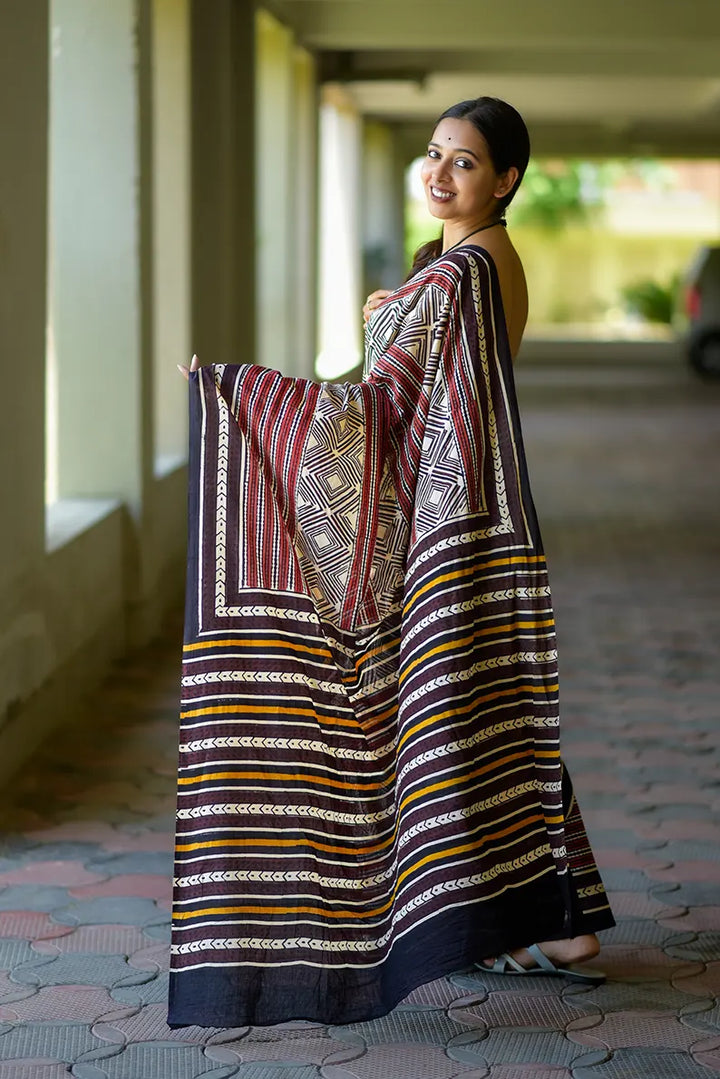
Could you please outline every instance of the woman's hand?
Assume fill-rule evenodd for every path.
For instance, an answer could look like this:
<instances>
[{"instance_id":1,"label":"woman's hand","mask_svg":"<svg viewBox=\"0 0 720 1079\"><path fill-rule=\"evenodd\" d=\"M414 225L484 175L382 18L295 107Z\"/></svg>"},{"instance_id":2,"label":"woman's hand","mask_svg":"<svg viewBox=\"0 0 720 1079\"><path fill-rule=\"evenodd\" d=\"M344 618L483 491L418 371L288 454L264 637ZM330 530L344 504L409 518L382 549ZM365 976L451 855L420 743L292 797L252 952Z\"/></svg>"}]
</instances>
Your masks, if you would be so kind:
<instances>
[{"instance_id":1,"label":"woman's hand","mask_svg":"<svg viewBox=\"0 0 720 1079\"><path fill-rule=\"evenodd\" d=\"M391 290L379 289L369 295L363 307L363 318L366 323L373 311L391 294Z\"/></svg>"},{"instance_id":2,"label":"woman's hand","mask_svg":"<svg viewBox=\"0 0 720 1079\"><path fill-rule=\"evenodd\" d=\"M190 372L191 374L198 370L201 365L197 356L194 354L191 360L190 367L178 364L177 367L181 374L182 374L186 381L188 381Z\"/></svg>"}]
</instances>

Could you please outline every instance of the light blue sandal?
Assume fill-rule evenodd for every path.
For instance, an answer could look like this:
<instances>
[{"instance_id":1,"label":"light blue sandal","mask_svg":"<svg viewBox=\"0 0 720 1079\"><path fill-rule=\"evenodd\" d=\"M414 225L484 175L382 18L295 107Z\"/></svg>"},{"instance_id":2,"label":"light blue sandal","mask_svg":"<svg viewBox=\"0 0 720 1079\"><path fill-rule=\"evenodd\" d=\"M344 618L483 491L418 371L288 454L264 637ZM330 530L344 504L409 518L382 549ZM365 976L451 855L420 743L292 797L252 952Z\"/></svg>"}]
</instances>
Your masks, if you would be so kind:
<instances>
[{"instance_id":1,"label":"light blue sandal","mask_svg":"<svg viewBox=\"0 0 720 1079\"><path fill-rule=\"evenodd\" d=\"M481 964L476 964L477 968L483 972L516 976L549 976L564 977L576 982L587 984L600 985L606 981L606 976L603 972L587 967L571 965L566 968L556 966L537 945L530 945L526 949L538 965L528 968L524 967L508 953L501 954L490 967Z\"/></svg>"}]
</instances>

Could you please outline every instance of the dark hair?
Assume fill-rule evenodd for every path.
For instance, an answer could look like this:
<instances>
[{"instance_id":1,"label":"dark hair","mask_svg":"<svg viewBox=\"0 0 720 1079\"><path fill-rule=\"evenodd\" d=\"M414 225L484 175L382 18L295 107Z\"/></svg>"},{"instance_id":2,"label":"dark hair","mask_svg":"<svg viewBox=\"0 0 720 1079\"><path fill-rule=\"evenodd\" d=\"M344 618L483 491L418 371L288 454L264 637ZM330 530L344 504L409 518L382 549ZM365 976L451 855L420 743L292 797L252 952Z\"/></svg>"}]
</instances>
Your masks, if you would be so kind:
<instances>
[{"instance_id":1,"label":"dark hair","mask_svg":"<svg viewBox=\"0 0 720 1079\"><path fill-rule=\"evenodd\" d=\"M462 119L471 122L484 138L494 170L500 176L512 166L518 169L518 177L510 191L496 201L502 219L520 184L526 170L530 154L530 142L527 128L521 116L513 106L498 98L485 96L458 103L445 110L437 120L435 126L445 119ZM422 245L415 253L408 280L442 253L442 237Z\"/></svg>"}]
</instances>

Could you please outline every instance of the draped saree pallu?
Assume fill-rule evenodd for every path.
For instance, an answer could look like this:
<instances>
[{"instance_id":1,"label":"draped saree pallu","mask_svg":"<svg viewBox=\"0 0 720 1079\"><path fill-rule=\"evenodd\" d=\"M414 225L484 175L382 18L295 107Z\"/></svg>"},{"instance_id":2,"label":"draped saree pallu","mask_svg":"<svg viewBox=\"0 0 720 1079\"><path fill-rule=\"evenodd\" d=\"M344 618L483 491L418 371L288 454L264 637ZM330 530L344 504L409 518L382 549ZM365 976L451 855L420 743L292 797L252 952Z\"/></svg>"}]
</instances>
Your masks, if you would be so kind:
<instances>
[{"instance_id":1,"label":"draped saree pallu","mask_svg":"<svg viewBox=\"0 0 720 1079\"><path fill-rule=\"evenodd\" d=\"M494 264L485 250L468 245L444 256L391 296L367 323L367 372L361 384L317 384L253 365L214 365L191 377L190 536L184 662L169 1022L174 1026L268 1024L295 1018L341 1023L382 1016L418 985L521 944L593 931L614 924L558 748L558 687L553 616L545 564L526 474L502 304Z\"/></svg>"}]
</instances>

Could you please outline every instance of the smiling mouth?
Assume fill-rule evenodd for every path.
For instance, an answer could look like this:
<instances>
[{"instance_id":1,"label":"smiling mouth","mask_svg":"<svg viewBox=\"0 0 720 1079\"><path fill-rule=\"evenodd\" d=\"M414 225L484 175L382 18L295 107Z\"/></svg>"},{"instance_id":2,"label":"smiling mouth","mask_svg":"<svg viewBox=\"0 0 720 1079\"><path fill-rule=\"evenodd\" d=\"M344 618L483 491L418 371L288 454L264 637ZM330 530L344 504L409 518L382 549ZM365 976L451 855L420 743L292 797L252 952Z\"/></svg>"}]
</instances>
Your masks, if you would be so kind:
<instances>
[{"instance_id":1,"label":"smiling mouth","mask_svg":"<svg viewBox=\"0 0 720 1079\"><path fill-rule=\"evenodd\" d=\"M446 202L455 197L454 193L445 191L430 185L429 190L433 199L437 201Z\"/></svg>"}]
</instances>

